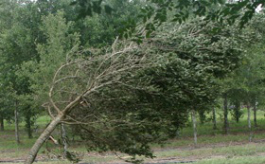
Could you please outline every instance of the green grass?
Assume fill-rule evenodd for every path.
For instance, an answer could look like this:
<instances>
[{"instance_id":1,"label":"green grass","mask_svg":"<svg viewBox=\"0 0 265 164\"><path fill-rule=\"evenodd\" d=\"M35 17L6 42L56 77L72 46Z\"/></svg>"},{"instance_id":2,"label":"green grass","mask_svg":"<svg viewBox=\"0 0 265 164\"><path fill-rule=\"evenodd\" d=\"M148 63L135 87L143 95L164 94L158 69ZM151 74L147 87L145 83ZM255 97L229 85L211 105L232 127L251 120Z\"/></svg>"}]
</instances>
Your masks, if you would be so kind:
<instances>
[{"instance_id":1,"label":"green grass","mask_svg":"<svg viewBox=\"0 0 265 164\"><path fill-rule=\"evenodd\" d=\"M192 148L180 149L172 149L165 151L158 151L154 154L158 157L170 157L175 156L183 158L190 157L200 157L219 156L233 157L236 156L249 156L254 155L260 153L265 153L265 143L260 144L254 143L247 143L249 144L235 145L228 145L230 144L224 145L220 145L208 147Z\"/></svg>"},{"instance_id":2,"label":"green grass","mask_svg":"<svg viewBox=\"0 0 265 164\"><path fill-rule=\"evenodd\" d=\"M259 156L247 156L245 157L239 157L225 158L211 159L207 160L203 160L199 162L191 163L194 164L264 164L265 162L265 157Z\"/></svg>"},{"instance_id":3,"label":"green grass","mask_svg":"<svg viewBox=\"0 0 265 164\"><path fill-rule=\"evenodd\" d=\"M169 140L164 143L162 147L158 145L153 145L154 153L158 158L176 158L180 161L199 161L198 164L208 164L212 163L216 164L237 163L241 163L245 164L252 163L265 163L265 138L265 120L263 111L258 111L258 127L252 129L253 131L253 140L260 143L248 143L249 132L247 125L246 110L245 113L238 124L229 115L230 125L229 135L224 135L222 127L223 121L222 117L218 117L218 130L213 131L211 122L207 122L203 124L198 124L198 144L196 148L194 147L193 140L193 130L190 122L185 128L180 131L180 136L174 139ZM38 134L34 134L34 139L28 139L24 127L24 123L20 123L20 132L21 144L15 144L14 125L6 123L5 131L0 133L0 159L21 159L25 158L29 150L42 130L49 122L50 118L46 116L38 117L37 123L40 126ZM97 153L92 152L92 153L84 155L84 161L92 163L105 163L108 161L117 161L118 158L110 152L106 155L100 155ZM56 154L61 154L63 148L59 147L56 147L48 143L46 143L41 150L39 154L39 157L47 158L49 153ZM85 149L82 145L81 147L73 145L69 149L76 152L85 152ZM65 161L54 161L50 162L37 162L40 164L46 164L48 163L55 164L70 163ZM56 130L54 135L59 138L60 134L59 130ZM52 149L52 151L48 153L47 148Z\"/></svg>"}]
</instances>

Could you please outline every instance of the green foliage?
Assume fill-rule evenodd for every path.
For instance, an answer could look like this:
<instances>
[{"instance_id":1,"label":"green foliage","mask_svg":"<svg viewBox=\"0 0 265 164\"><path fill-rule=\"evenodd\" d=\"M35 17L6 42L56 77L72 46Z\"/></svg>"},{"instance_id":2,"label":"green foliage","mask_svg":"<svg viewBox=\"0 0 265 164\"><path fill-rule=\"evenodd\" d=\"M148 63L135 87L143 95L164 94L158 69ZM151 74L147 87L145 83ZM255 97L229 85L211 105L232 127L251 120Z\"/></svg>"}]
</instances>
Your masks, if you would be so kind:
<instances>
[{"instance_id":1,"label":"green foliage","mask_svg":"<svg viewBox=\"0 0 265 164\"><path fill-rule=\"evenodd\" d=\"M137 15L145 25L145 29L149 31L145 34L149 38L149 34L156 30L156 27L161 25L163 23L169 21L177 22L181 24L187 20L192 17L202 17L205 21L218 22L224 25L227 23L230 25L237 23L241 27L245 26L252 18L255 13L257 7L261 5L262 7L265 3L265 0L256 1L253 3L249 0L238 1L228 2L224 0L196 0L198 1L190 0L180 0L176 1L166 0L163 1L159 0L147 0L145 5L141 8L141 12ZM116 9L109 7L112 5L108 5L109 0L87 0L89 1L76 0L71 4L76 6L78 14L79 14L78 18L83 18L87 16L91 16L95 13L100 14L102 10L110 15ZM130 31L123 30L125 38L132 34L132 31L136 30L135 22L127 18L128 25L126 29ZM138 38L139 43L142 38Z\"/></svg>"},{"instance_id":2,"label":"green foliage","mask_svg":"<svg viewBox=\"0 0 265 164\"><path fill-rule=\"evenodd\" d=\"M136 25L137 17L138 16L134 13L138 13L143 2L137 0L133 1L125 0L109 0L103 3L106 6L111 6L112 10L110 15L106 12L102 12L87 16L83 14L82 18L75 20L76 22L75 30L79 31L81 38L81 43L86 47L100 47L109 46L113 43L117 36L122 36L123 32L127 31L130 25ZM79 1L83 3L86 3L86 1ZM81 8L84 6L80 6ZM78 8L75 9L78 10Z\"/></svg>"},{"instance_id":3,"label":"green foliage","mask_svg":"<svg viewBox=\"0 0 265 164\"><path fill-rule=\"evenodd\" d=\"M259 37L265 34L257 28L255 28L257 24L255 23L257 19L263 18L265 16L262 14L253 19L253 20L248 28L244 29L245 37L246 41L241 44L245 46L244 56L241 62L239 67L231 74L228 81L226 81L226 85L230 85L228 92L230 99L231 103L235 105L241 102L241 103L245 105L250 104L248 105L254 106L258 102L263 102L262 98L264 94L264 89L263 85L264 79L264 58L263 51L264 47L262 43L264 41ZM234 114L234 115L238 117L241 115L237 108Z\"/></svg>"},{"instance_id":4,"label":"green foliage","mask_svg":"<svg viewBox=\"0 0 265 164\"><path fill-rule=\"evenodd\" d=\"M56 70L64 63L72 58L73 53L78 50L79 43L79 37L78 33L68 33L69 29L73 24L70 22L66 23L66 21L63 17L63 12L58 12L56 15L50 14L42 19L43 23L41 29L43 33L46 38L46 43L40 44L37 45L37 50L39 55L40 61L36 60L32 60L28 62L24 62L22 69L17 73L23 77L28 77L30 80L32 89L37 96L35 100L39 102L41 106L46 100L48 100L47 96L50 85Z\"/></svg>"},{"instance_id":5,"label":"green foliage","mask_svg":"<svg viewBox=\"0 0 265 164\"><path fill-rule=\"evenodd\" d=\"M37 21L37 17L32 16L36 8L32 8L32 10L27 10L31 7L31 3L26 7L21 7L20 4L13 1L3 1L2 5L6 6L1 10L1 33L0 37L1 47L0 53L1 55L1 59L0 61L1 65L0 70L1 68L0 83L2 88L1 91L1 99L3 99L3 103L1 105L1 109L5 119L9 119L13 116L13 111L16 107L22 114L22 116L28 117L30 121L30 117L36 113L32 111L30 115L25 112L29 109L22 106L32 107L35 105L31 100L29 104L23 97L23 96L31 93L30 84L28 78L17 75L17 71L19 71L23 62L36 59L38 58L36 51L35 40L37 36L35 32L38 27L36 25ZM18 102L18 106L15 106L15 102ZM3 16L8 16L8 21L7 19ZM7 11L6 9L11 9Z\"/></svg>"}]
</instances>

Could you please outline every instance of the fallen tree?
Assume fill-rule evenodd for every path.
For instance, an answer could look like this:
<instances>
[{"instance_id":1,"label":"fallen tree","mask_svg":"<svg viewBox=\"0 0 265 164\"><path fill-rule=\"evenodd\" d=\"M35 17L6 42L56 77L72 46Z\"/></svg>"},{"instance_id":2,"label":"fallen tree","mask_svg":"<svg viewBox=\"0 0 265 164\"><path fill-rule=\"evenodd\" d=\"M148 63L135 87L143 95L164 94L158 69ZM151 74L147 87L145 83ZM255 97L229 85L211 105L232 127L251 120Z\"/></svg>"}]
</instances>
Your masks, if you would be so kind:
<instances>
[{"instance_id":1,"label":"fallen tree","mask_svg":"<svg viewBox=\"0 0 265 164\"><path fill-rule=\"evenodd\" d=\"M150 96L155 93L156 89L151 86L147 85L148 79L144 77L135 82L135 76L138 76L143 68L148 66L152 63L147 61L146 54L139 51L139 46L131 42L122 42L116 41L114 44L110 53L103 54L95 54L85 58L73 58L59 68L55 73L49 93L49 102L44 105L47 109L52 120L37 140L31 149L28 157L25 163L30 164L34 161L39 150L45 141L51 134L59 123L77 125L88 132L88 136L92 136L97 137L97 132L104 131L104 134L98 136L97 143L102 142L101 147L103 151L108 149L117 150L133 155L145 155L151 157L153 156L147 143L157 141L158 134L154 135L155 133L154 127L159 125L161 127L161 120L156 120L156 124L150 117L150 113L145 115L143 113L148 111L141 108L148 106L149 101L138 101L137 95L143 95ZM100 141L98 141L103 138L112 138L113 144ZM119 146L114 147L118 142L125 143L122 150ZM106 145L110 146L107 149ZM82 56L82 53L78 55Z\"/></svg>"}]
</instances>

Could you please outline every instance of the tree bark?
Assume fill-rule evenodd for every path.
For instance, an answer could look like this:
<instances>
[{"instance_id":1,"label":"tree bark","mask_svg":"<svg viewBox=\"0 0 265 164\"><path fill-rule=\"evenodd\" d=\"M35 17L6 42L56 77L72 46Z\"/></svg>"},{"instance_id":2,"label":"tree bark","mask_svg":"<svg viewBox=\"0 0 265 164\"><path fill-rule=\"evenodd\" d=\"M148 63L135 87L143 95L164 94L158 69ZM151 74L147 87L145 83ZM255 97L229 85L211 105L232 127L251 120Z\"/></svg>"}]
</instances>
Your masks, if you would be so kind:
<instances>
[{"instance_id":1,"label":"tree bark","mask_svg":"<svg viewBox=\"0 0 265 164\"><path fill-rule=\"evenodd\" d=\"M249 135L249 142L253 141L252 140L252 135L251 122L251 111L249 103L247 106L248 114L248 121Z\"/></svg>"},{"instance_id":2,"label":"tree bark","mask_svg":"<svg viewBox=\"0 0 265 164\"><path fill-rule=\"evenodd\" d=\"M253 110L254 122L254 126L257 127L258 126L257 121L257 107L256 102L255 102Z\"/></svg>"},{"instance_id":3,"label":"tree bark","mask_svg":"<svg viewBox=\"0 0 265 164\"><path fill-rule=\"evenodd\" d=\"M31 149L27 159L26 158L25 164L32 164L34 161L36 157L39 150L46 140L51 134L54 130L56 127L60 122L64 116L64 114L59 114L58 116L54 118L42 133L35 143Z\"/></svg>"},{"instance_id":4,"label":"tree bark","mask_svg":"<svg viewBox=\"0 0 265 164\"><path fill-rule=\"evenodd\" d=\"M228 105L227 98L227 94L224 94L224 130L225 134L228 134L229 133L229 129L228 114Z\"/></svg>"},{"instance_id":5,"label":"tree bark","mask_svg":"<svg viewBox=\"0 0 265 164\"><path fill-rule=\"evenodd\" d=\"M64 158L66 158L68 146L67 141L67 133L65 127L65 125L63 124L61 124L61 136L62 140L63 146L64 153L63 151Z\"/></svg>"},{"instance_id":6,"label":"tree bark","mask_svg":"<svg viewBox=\"0 0 265 164\"><path fill-rule=\"evenodd\" d=\"M19 145L20 142L19 131L19 123L18 116L17 105L18 105L16 101L15 105L15 109L14 113L15 119L15 133L16 141Z\"/></svg>"},{"instance_id":7,"label":"tree bark","mask_svg":"<svg viewBox=\"0 0 265 164\"><path fill-rule=\"evenodd\" d=\"M241 116L240 109L240 101L236 100L235 103L234 113L235 117L237 123L239 123L239 120Z\"/></svg>"},{"instance_id":8,"label":"tree bark","mask_svg":"<svg viewBox=\"0 0 265 164\"><path fill-rule=\"evenodd\" d=\"M32 135L32 128L31 115L32 115L31 111L27 112L29 113L26 113L25 119L26 123L26 129L28 134L28 138L30 138L30 140L33 136ZM28 109L30 110L32 109Z\"/></svg>"},{"instance_id":9,"label":"tree bark","mask_svg":"<svg viewBox=\"0 0 265 164\"><path fill-rule=\"evenodd\" d=\"M195 110L192 110L191 113L193 125L194 139L194 143L196 147L197 144L197 126L196 119Z\"/></svg>"},{"instance_id":10,"label":"tree bark","mask_svg":"<svg viewBox=\"0 0 265 164\"><path fill-rule=\"evenodd\" d=\"M216 115L216 111L214 107L212 111L213 119L213 130L217 130L217 126Z\"/></svg>"},{"instance_id":11,"label":"tree bark","mask_svg":"<svg viewBox=\"0 0 265 164\"><path fill-rule=\"evenodd\" d=\"M3 131L4 131L4 120L2 116L0 116L0 123L1 125L0 130Z\"/></svg>"}]
</instances>

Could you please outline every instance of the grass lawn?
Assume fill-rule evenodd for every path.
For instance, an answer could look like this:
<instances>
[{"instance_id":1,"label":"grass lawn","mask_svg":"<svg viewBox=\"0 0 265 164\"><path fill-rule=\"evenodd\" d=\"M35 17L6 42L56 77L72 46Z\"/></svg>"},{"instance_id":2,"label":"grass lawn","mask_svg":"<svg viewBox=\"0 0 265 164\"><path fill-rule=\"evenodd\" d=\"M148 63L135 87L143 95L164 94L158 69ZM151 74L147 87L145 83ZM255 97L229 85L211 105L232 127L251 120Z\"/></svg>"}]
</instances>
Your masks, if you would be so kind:
<instances>
[{"instance_id":1,"label":"grass lawn","mask_svg":"<svg viewBox=\"0 0 265 164\"><path fill-rule=\"evenodd\" d=\"M245 164L260 164L265 163L265 120L263 111L258 111L258 127L253 128L253 142L248 142L249 131L247 127L246 115L237 123L230 118L230 130L229 135L224 135L222 127L222 118L218 116L218 130L213 131L211 122L207 122L203 124L198 124L198 145L195 147L193 143L193 132L190 124L185 128L180 131L180 135L176 138L165 142L162 146L158 145L153 145L154 153L157 158L155 159L147 159L146 162L154 162L163 161L163 163L169 163L173 161L195 161L194 164ZM33 139L28 139L24 128L24 124L20 123L20 130L21 144L15 144L14 125L10 124L6 124L6 129L4 132L0 132L0 162L6 160L24 159L39 134L41 130L36 134ZM105 154L100 154L93 152L89 153L85 152L85 147L73 145L69 148L73 151L78 152L84 157L82 162L93 163L106 163L110 161L115 162L122 162L117 156L110 152ZM38 159L42 160L57 159L56 161L42 162L36 162L40 164L45 164L49 163L54 164L66 164L70 162L64 160L58 161L57 157L62 154L62 147L56 147L49 143L45 143L38 156ZM49 118L47 116L43 116L38 119L38 123L40 127L44 127L49 122ZM58 129L54 135L59 137L61 135ZM119 156L127 156L122 154Z\"/></svg>"},{"instance_id":2,"label":"grass lawn","mask_svg":"<svg viewBox=\"0 0 265 164\"><path fill-rule=\"evenodd\" d=\"M199 162L191 163L194 164L264 164L265 162L265 157L263 156L247 156L245 157L240 157L224 158L219 158L215 159L203 160Z\"/></svg>"}]
</instances>

